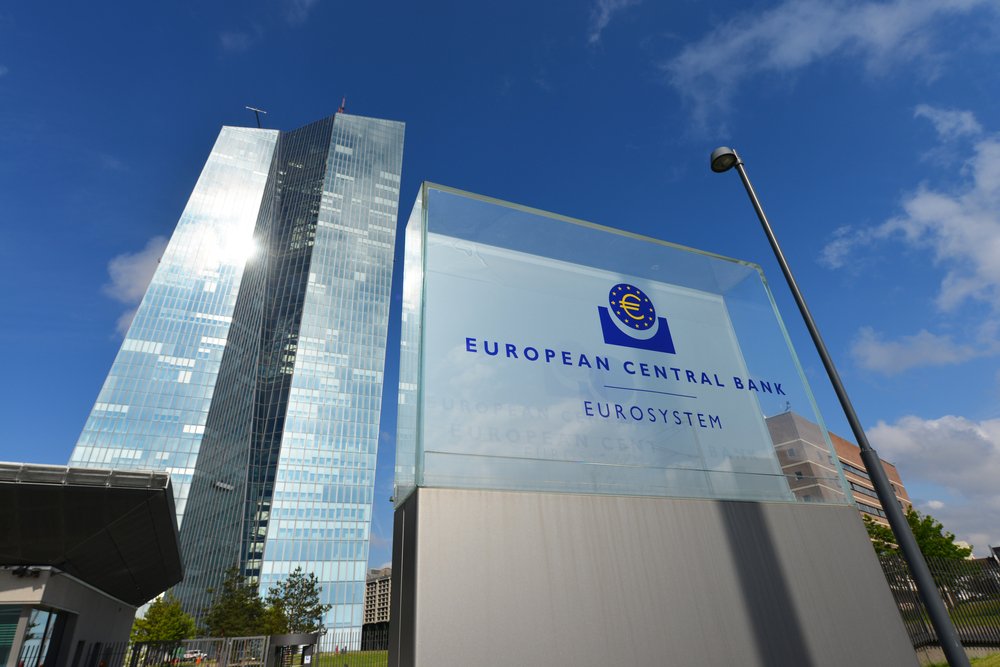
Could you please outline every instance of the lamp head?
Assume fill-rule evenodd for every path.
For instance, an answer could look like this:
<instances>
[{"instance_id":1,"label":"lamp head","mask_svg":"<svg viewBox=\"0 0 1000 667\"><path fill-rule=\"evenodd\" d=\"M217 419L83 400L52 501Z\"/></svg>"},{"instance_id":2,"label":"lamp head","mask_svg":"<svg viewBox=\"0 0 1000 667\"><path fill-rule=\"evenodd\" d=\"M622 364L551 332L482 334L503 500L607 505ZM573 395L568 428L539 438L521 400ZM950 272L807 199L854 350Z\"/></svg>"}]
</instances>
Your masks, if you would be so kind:
<instances>
[{"instance_id":1,"label":"lamp head","mask_svg":"<svg viewBox=\"0 0 1000 667\"><path fill-rule=\"evenodd\" d=\"M733 149L724 146L715 149L711 155L710 161L712 172L721 173L727 171L740 162L738 155Z\"/></svg>"}]
</instances>

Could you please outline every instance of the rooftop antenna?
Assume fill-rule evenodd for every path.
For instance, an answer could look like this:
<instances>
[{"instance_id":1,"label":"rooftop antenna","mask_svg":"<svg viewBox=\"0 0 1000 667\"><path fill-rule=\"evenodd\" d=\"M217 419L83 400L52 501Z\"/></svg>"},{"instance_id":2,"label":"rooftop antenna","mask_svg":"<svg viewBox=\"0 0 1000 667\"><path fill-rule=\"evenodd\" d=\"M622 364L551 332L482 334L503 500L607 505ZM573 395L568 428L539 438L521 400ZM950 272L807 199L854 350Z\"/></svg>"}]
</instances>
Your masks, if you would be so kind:
<instances>
[{"instance_id":1,"label":"rooftop antenna","mask_svg":"<svg viewBox=\"0 0 1000 667\"><path fill-rule=\"evenodd\" d=\"M345 113L346 109L346 96L343 96L342 99L340 106L337 111L337 113Z\"/></svg>"},{"instance_id":2,"label":"rooftop antenna","mask_svg":"<svg viewBox=\"0 0 1000 667\"><path fill-rule=\"evenodd\" d=\"M263 110L254 107L246 106L245 109L249 110L254 112L256 117L257 126L259 129L262 128L260 114L267 114L267 112Z\"/></svg>"}]
</instances>

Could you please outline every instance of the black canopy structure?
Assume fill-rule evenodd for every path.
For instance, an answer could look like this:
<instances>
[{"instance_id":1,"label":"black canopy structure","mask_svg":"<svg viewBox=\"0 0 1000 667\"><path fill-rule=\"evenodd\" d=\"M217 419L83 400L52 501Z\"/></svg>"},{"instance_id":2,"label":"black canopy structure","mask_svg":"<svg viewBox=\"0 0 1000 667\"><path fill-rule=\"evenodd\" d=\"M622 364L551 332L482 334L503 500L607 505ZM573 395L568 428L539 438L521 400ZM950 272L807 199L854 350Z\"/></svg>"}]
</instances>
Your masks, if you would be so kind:
<instances>
[{"instance_id":1,"label":"black canopy structure","mask_svg":"<svg viewBox=\"0 0 1000 667\"><path fill-rule=\"evenodd\" d=\"M52 566L130 605L141 605L183 579L183 566L179 547L175 508L169 474L162 472L124 471L0 462L0 566L21 567L26 575L31 567Z\"/></svg>"}]
</instances>

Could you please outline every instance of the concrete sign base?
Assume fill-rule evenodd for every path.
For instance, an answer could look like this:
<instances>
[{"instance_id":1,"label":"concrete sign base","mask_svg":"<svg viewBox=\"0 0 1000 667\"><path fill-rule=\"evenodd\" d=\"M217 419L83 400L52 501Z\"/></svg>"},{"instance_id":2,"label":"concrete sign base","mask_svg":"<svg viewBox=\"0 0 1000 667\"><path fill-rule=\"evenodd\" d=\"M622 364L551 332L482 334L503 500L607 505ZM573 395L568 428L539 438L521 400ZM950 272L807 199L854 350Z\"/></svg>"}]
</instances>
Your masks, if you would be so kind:
<instances>
[{"instance_id":1,"label":"concrete sign base","mask_svg":"<svg viewBox=\"0 0 1000 667\"><path fill-rule=\"evenodd\" d=\"M917 660L856 509L852 506L419 488L395 511L390 663L394 667L571 665L575 667L607 667L611 665L714 665L818 667L916 665Z\"/></svg>"}]
</instances>

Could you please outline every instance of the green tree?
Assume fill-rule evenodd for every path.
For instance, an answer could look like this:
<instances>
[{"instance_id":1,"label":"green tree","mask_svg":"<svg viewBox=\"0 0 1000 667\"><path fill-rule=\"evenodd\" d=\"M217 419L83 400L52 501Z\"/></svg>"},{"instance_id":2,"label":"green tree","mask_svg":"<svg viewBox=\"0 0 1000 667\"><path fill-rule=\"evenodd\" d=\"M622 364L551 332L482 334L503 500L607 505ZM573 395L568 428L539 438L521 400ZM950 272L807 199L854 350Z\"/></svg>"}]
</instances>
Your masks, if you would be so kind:
<instances>
[{"instance_id":1,"label":"green tree","mask_svg":"<svg viewBox=\"0 0 1000 667\"><path fill-rule=\"evenodd\" d=\"M301 567L297 567L288 577L270 588L267 597L268 607L272 614L279 614L285 618L285 632L294 633L310 633L318 631L321 625L321 616L333 606L321 603L319 581L314 573L304 573Z\"/></svg>"},{"instance_id":2,"label":"green tree","mask_svg":"<svg viewBox=\"0 0 1000 667\"><path fill-rule=\"evenodd\" d=\"M197 629L194 618L183 610L180 603L170 592L164 596L157 599L152 603L143 617L135 619L130 636L130 642L159 641L169 641L187 639L195 636Z\"/></svg>"},{"instance_id":3,"label":"green tree","mask_svg":"<svg viewBox=\"0 0 1000 667\"><path fill-rule=\"evenodd\" d=\"M965 560L971 553L971 548L957 545L953 534L944 530L942 524L929 515L922 515L911 507L906 514L907 521L918 545L927 562L934 580L946 605L950 608L957 604L963 589L967 588L970 576L976 572L971 562ZM912 586L908 567L903 566L895 536L887 526L875 522L866 515L864 520L875 550L880 557L891 588Z\"/></svg>"},{"instance_id":4,"label":"green tree","mask_svg":"<svg viewBox=\"0 0 1000 667\"><path fill-rule=\"evenodd\" d=\"M265 608L261 622L261 633L266 635L285 634L289 633L288 620L282 606L272 603L268 603Z\"/></svg>"},{"instance_id":5,"label":"green tree","mask_svg":"<svg viewBox=\"0 0 1000 667\"><path fill-rule=\"evenodd\" d=\"M955 535L944 530L942 524L929 515L923 515L911 507L905 515L918 545L925 558L942 558L958 560L964 559L971 554L972 549L955 544ZM865 514L864 521L875 550L880 556L899 553L895 537L890 528L873 520Z\"/></svg>"},{"instance_id":6,"label":"green tree","mask_svg":"<svg viewBox=\"0 0 1000 667\"><path fill-rule=\"evenodd\" d=\"M213 637L230 637L253 636L262 634L265 607L255 588L249 584L236 567L227 570L221 589L217 591L209 588L209 593L213 595L210 605L203 611L202 621L204 634Z\"/></svg>"}]
</instances>

